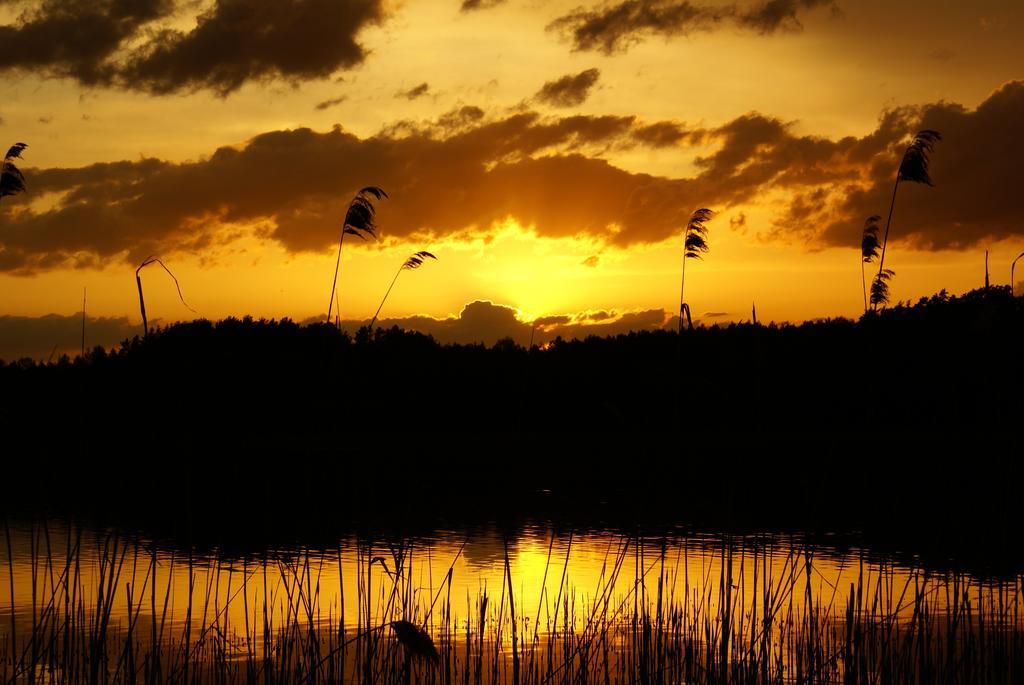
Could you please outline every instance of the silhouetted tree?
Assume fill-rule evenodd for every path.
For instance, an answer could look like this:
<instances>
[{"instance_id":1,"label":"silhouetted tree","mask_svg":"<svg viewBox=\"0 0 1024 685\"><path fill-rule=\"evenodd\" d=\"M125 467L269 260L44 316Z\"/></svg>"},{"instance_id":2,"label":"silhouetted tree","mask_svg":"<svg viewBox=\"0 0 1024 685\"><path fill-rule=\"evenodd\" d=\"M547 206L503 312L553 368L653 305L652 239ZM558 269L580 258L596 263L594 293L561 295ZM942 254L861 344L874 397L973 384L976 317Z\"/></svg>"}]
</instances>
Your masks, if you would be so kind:
<instances>
[{"instance_id":1,"label":"silhouetted tree","mask_svg":"<svg viewBox=\"0 0 1024 685\"><path fill-rule=\"evenodd\" d=\"M401 272L405 270L414 270L419 268L427 258L437 260L436 256L430 252L426 251L418 251L412 255L400 266L388 288L369 326L371 331L382 308Z\"/></svg>"},{"instance_id":2,"label":"silhouetted tree","mask_svg":"<svg viewBox=\"0 0 1024 685\"><path fill-rule=\"evenodd\" d=\"M388 197L383 189L373 186L369 186L361 189L353 198L346 213L339 240L339 246L326 321L330 322L333 308L344 239L346 234L350 234L365 240L367 235L376 238L375 207L370 197L379 201Z\"/></svg>"},{"instance_id":3,"label":"silhouetted tree","mask_svg":"<svg viewBox=\"0 0 1024 685\"><path fill-rule=\"evenodd\" d=\"M713 218L716 214L711 210L704 207L693 212L687 224L684 234L684 252L682 266L679 313L679 319L678 332L681 333L683 322L684 310L692 328L692 321L689 316L689 308L684 299L685 277L685 270L686 260L690 258L701 259L703 254L707 253L709 249L707 238L708 232L705 224Z\"/></svg>"},{"instance_id":4,"label":"silhouetted tree","mask_svg":"<svg viewBox=\"0 0 1024 685\"><path fill-rule=\"evenodd\" d=\"M942 137L938 131L927 129L919 132L905 151L899 167L890 206L882 243L881 255L879 259L879 271L876 279L879 283L879 288L883 287L882 279L887 243L898 189L901 182L906 181L933 186L929 171L930 155L934 148L935 143L941 141ZM874 291L875 285L871 287Z\"/></svg>"},{"instance_id":5,"label":"silhouetted tree","mask_svg":"<svg viewBox=\"0 0 1024 685\"><path fill-rule=\"evenodd\" d=\"M862 238L861 247L861 256L862 284L864 299L864 307L866 312L868 308L868 296L864 264L871 263L878 257L880 244L879 237L879 232L880 228L878 224L881 218L879 215L873 215L865 221Z\"/></svg>"},{"instance_id":6,"label":"silhouetted tree","mask_svg":"<svg viewBox=\"0 0 1024 685\"><path fill-rule=\"evenodd\" d=\"M21 154L28 145L24 143L15 143L7 152L3 161L2 170L0 173L0 198L15 195L24 191L26 187L24 176L13 160L21 158Z\"/></svg>"}]
</instances>

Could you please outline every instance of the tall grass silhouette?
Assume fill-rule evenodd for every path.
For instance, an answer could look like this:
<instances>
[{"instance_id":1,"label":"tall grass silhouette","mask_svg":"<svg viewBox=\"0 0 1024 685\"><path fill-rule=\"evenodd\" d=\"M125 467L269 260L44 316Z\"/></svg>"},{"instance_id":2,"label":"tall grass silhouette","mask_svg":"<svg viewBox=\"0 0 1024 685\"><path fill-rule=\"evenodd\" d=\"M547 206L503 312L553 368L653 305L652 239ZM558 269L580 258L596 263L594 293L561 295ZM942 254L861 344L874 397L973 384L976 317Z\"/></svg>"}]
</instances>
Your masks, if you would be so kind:
<instances>
[{"instance_id":1,"label":"tall grass silhouette","mask_svg":"<svg viewBox=\"0 0 1024 685\"><path fill-rule=\"evenodd\" d=\"M25 177L14 161L21 158L23 151L27 148L27 144L19 142L10 147L5 155L0 173L0 199L22 193L26 188Z\"/></svg>"},{"instance_id":2,"label":"tall grass silhouette","mask_svg":"<svg viewBox=\"0 0 1024 685\"><path fill-rule=\"evenodd\" d=\"M1011 275L1010 284L1011 294L1015 294L1015 268L1017 261L1024 257L1024 252L1021 252L1013 261L1011 264Z\"/></svg>"},{"instance_id":3,"label":"tall grass silhouette","mask_svg":"<svg viewBox=\"0 0 1024 685\"><path fill-rule=\"evenodd\" d=\"M905 151L898 170L882 241L881 254L879 258L879 269L875 279L878 283L877 291L888 290L887 284L882 282L885 278L884 260L899 186L903 181L917 183L929 186L933 186L929 171L930 157L936 143L942 140L941 132L930 129L926 129L917 133L911 143ZM877 289L873 282L872 293Z\"/></svg>"},{"instance_id":4,"label":"tall grass silhouette","mask_svg":"<svg viewBox=\"0 0 1024 685\"><path fill-rule=\"evenodd\" d=\"M684 247L682 265L679 311L679 320L677 333L681 333L683 325L684 314L688 325L692 329L692 320L689 307L684 298L685 286L685 277L686 263L688 259L702 259L703 254L708 253L709 247L707 240L708 230L705 224L715 216L715 212L706 208L701 208L694 211L687 223L684 233Z\"/></svg>"},{"instance_id":5,"label":"tall grass silhouette","mask_svg":"<svg viewBox=\"0 0 1024 685\"><path fill-rule=\"evenodd\" d=\"M38 526L21 547L34 602L7 628L0 625L0 679L6 683L306 683L457 683L477 685L571 683L686 683L690 685L827 685L1018 683L1024 668L1024 627L1019 609L1024 593L1020 579L983 581L961 572L935 573L850 554L838 576L822 563L814 546L782 546L765 539L679 543L679 551L640 536L610 537L598 576L583 588L567 577L571 540L563 567L549 544L537 612L514 612L517 590L506 569L499 599L484 584L475 596L452 597L453 564L438 582L424 585L423 551L414 565L414 542L388 543L393 572L375 573L379 550L371 541L356 542L354 576L341 573L342 554L272 550L243 558L180 552L158 555L155 548L109 533L56 532ZM333 565L343 592L356 595L357 615L345 617L343 604L328 598L323 581Z\"/></svg>"},{"instance_id":6,"label":"tall grass silhouette","mask_svg":"<svg viewBox=\"0 0 1024 685\"><path fill-rule=\"evenodd\" d=\"M885 269L875 277L871 287L870 300L873 309L886 306L890 300L890 288L889 283L895 275L894 271L890 269Z\"/></svg>"},{"instance_id":7,"label":"tall grass silhouette","mask_svg":"<svg viewBox=\"0 0 1024 685\"><path fill-rule=\"evenodd\" d=\"M376 211L373 200L387 199L388 195L382 188L374 186L367 186L358 191L351 201L346 213L339 239L339 244L326 321L330 322L334 304L344 240L346 235L353 235L365 241L367 236L377 238Z\"/></svg>"},{"instance_id":8,"label":"tall grass silhouette","mask_svg":"<svg viewBox=\"0 0 1024 685\"><path fill-rule=\"evenodd\" d=\"M399 276L404 270L415 270L422 266L426 259L432 259L436 261L437 257L429 251L421 250L412 255L399 267L372 319L369 325L369 329L372 330L379 315Z\"/></svg>"},{"instance_id":9,"label":"tall grass silhouette","mask_svg":"<svg viewBox=\"0 0 1024 685\"><path fill-rule=\"evenodd\" d=\"M144 330L144 336L148 336L149 332L148 321L141 276L141 271L148 266L155 263L159 265L173 280L180 300L184 306L192 312L196 313L194 309L184 300L179 281L165 264L158 258L154 256L150 256L145 259L136 270L135 274L137 285L140 309Z\"/></svg>"},{"instance_id":10,"label":"tall grass silhouette","mask_svg":"<svg viewBox=\"0 0 1024 685\"><path fill-rule=\"evenodd\" d=\"M882 218L878 215L873 215L865 221L862 237L861 246L861 259L862 285L864 301L865 313L869 308L868 288L866 281L865 264L871 263L878 257L880 245L879 234L880 228L878 223Z\"/></svg>"}]
</instances>

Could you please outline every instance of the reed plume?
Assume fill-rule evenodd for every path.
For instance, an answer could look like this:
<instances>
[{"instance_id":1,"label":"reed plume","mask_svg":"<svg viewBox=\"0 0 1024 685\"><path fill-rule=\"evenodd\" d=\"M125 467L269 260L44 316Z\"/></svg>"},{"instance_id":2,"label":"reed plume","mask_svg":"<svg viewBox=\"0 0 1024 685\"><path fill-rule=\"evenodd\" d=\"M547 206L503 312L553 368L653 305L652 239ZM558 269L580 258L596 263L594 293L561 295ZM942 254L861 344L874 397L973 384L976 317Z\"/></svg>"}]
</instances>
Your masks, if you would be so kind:
<instances>
[{"instance_id":1,"label":"reed plume","mask_svg":"<svg viewBox=\"0 0 1024 685\"><path fill-rule=\"evenodd\" d=\"M23 192L26 188L24 176L13 160L21 158L22 153L27 146L27 144L19 142L10 147L5 156L3 161L2 170L0 170L0 198L15 195Z\"/></svg>"},{"instance_id":2,"label":"reed plume","mask_svg":"<svg viewBox=\"0 0 1024 685\"><path fill-rule=\"evenodd\" d=\"M905 151L898 170L883 238L880 258L878 275L875 281L881 281L884 270L884 260L895 204L898 189L901 182L905 181L923 184L930 187L934 185L929 173L930 157L936 143L942 140L941 132L930 129L926 129L917 133L911 143ZM875 287L873 283L872 293Z\"/></svg>"},{"instance_id":3,"label":"reed plume","mask_svg":"<svg viewBox=\"0 0 1024 685\"><path fill-rule=\"evenodd\" d=\"M889 281L895 276L895 272L890 269L885 269L874 278L871 288L870 299L872 308L876 309L880 306L884 306L889 303L890 295Z\"/></svg>"},{"instance_id":4,"label":"reed plume","mask_svg":"<svg viewBox=\"0 0 1024 685\"><path fill-rule=\"evenodd\" d=\"M880 242L879 235L880 228L878 223L882 218L878 215L873 215L865 221L862 237L861 248L862 285L864 296L864 307L866 312L868 309L868 294L867 290L865 269L864 265L873 262L879 255Z\"/></svg>"},{"instance_id":5,"label":"reed plume","mask_svg":"<svg viewBox=\"0 0 1024 685\"><path fill-rule=\"evenodd\" d=\"M684 302L685 270L686 260L692 258L701 259L703 254L708 253L709 247L707 240L708 232L706 225L715 215L715 211L705 208L701 208L693 212L687 224L684 234L684 251L682 267L679 312L678 334L682 331L684 312L690 328L692 328L692 321L689 314L689 306Z\"/></svg>"},{"instance_id":6,"label":"reed plume","mask_svg":"<svg viewBox=\"0 0 1024 685\"><path fill-rule=\"evenodd\" d=\"M382 188L374 186L367 186L358 191L350 203L345 217L340 235L334 275L326 320L330 322L333 308L344 239L346 235L353 235L365 240L368 235L376 240L377 234L374 200L388 199L388 195Z\"/></svg>"},{"instance_id":7,"label":"reed plume","mask_svg":"<svg viewBox=\"0 0 1024 685\"><path fill-rule=\"evenodd\" d=\"M399 275L405 270L414 270L423 265L426 259L438 259L435 255L425 250L421 250L412 255L399 267L382 300L369 326L371 332L379 315Z\"/></svg>"},{"instance_id":8,"label":"reed plume","mask_svg":"<svg viewBox=\"0 0 1024 685\"><path fill-rule=\"evenodd\" d=\"M141 313L144 329L144 336L148 336L148 321L146 311L140 271L146 267L154 263L159 264L170 276L173 280L175 284L179 298L183 305L193 313L198 313L184 300L179 281L164 263L158 258L154 256L148 256L140 265L135 272Z\"/></svg>"}]
</instances>

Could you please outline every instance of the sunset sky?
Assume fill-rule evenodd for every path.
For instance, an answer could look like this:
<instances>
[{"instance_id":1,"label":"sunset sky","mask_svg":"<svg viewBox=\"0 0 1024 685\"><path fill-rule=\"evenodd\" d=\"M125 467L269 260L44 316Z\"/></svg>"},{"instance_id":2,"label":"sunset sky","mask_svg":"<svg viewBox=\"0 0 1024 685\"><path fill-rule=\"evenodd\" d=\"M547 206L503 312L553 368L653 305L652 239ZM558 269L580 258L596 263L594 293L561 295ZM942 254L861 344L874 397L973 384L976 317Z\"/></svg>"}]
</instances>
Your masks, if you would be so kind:
<instances>
[{"instance_id":1,"label":"sunset sky","mask_svg":"<svg viewBox=\"0 0 1024 685\"><path fill-rule=\"evenodd\" d=\"M518 335L540 316L548 333L662 325L678 305L682 228L693 209L706 206L720 212L709 225L711 252L687 265L687 297L695 317L706 323L749 318L752 302L764 322L858 315L862 308L858 241L865 217L887 212L899 155L917 129L942 131L931 165L935 188L906 184L900 188L886 265L894 269L893 299L914 299L944 288L957 293L983 284L986 249L995 283L1008 284L1010 261L1024 249L1024 49L1024 4L1017 0L617 0L16 0L0 0L1 146L23 141L27 193L0 201L0 330L30 348L45 326L81 311L83 286L98 330L135 331L139 318L133 270L149 254L159 255L178 277L188 304L203 318L248 315L303 320L326 313L340 221L355 189L378 184L392 196L379 204L380 242L347 241L339 284L342 319L372 317L397 267L413 250L430 249L440 260L401 277L382 315L387 321L417 316L420 327L451 339L484 338L488 326ZM143 272L149 315L164 322L196 317L178 301L172 280L152 267Z\"/></svg>"}]
</instances>

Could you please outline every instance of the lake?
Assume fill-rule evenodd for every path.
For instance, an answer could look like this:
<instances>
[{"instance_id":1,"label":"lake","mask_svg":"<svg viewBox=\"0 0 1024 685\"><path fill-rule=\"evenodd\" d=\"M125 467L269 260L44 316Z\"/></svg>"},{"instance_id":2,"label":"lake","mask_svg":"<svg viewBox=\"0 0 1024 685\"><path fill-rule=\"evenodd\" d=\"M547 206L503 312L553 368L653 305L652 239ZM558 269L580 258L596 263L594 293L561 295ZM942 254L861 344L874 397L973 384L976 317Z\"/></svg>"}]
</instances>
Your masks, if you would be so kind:
<instances>
[{"instance_id":1,"label":"lake","mask_svg":"<svg viewBox=\"0 0 1024 685\"><path fill-rule=\"evenodd\" d=\"M1018 607L1022 589L1019 577L983 578L858 546L822 543L799 535L726 535L667 528L652 536L589 528L575 531L543 521L528 522L510 532L495 525L466 526L408 538L348 533L329 545L283 545L256 550L193 549L121 530L24 521L10 524L0 575L9 591L0 593L0 629L4 678L53 680L74 674L117 682L173 678L227 681L289 680L416 680L446 682L646 681L651 682L843 682L842 678L915 677L941 670L971 676L1012 677L1024 657Z\"/></svg>"}]
</instances>

